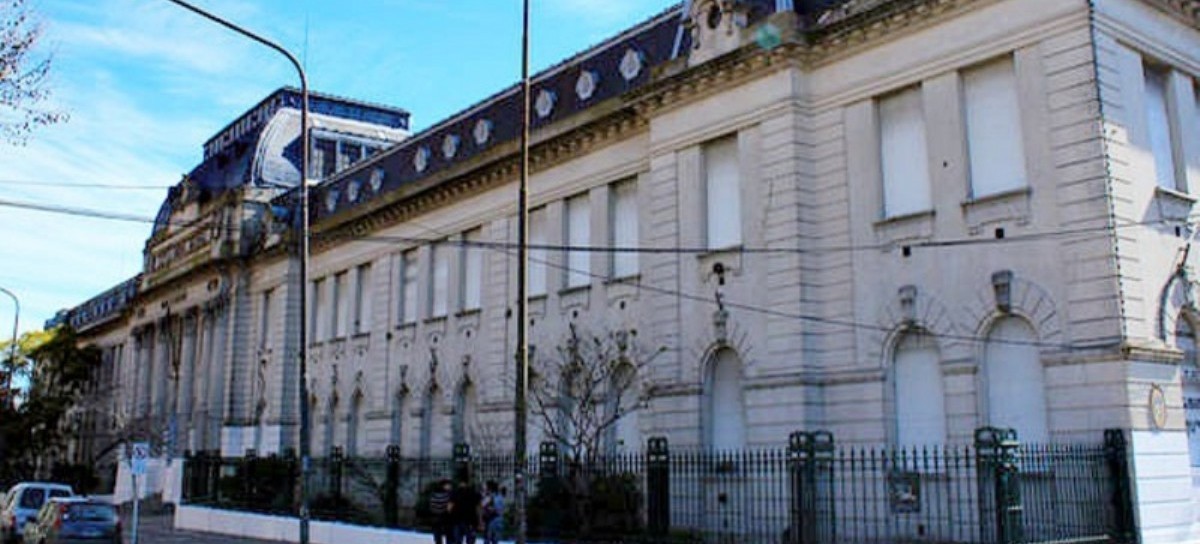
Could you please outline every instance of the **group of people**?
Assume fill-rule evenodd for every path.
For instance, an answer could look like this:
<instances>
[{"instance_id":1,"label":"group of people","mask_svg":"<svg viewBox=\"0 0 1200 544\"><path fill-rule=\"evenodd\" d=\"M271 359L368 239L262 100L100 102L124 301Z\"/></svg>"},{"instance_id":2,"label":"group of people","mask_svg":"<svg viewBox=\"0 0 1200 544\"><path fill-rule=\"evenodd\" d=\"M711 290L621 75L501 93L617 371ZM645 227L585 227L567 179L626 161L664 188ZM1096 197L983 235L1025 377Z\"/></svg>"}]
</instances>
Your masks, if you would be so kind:
<instances>
[{"instance_id":1,"label":"group of people","mask_svg":"<svg viewBox=\"0 0 1200 544\"><path fill-rule=\"evenodd\" d=\"M441 481L430 497L429 509L433 519L433 534L435 544L474 544L478 534L482 532L485 544L497 544L503 529L503 523L506 489L502 488L493 480L488 481L483 493L467 481L461 481L456 488L449 479Z\"/></svg>"}]
</instances>

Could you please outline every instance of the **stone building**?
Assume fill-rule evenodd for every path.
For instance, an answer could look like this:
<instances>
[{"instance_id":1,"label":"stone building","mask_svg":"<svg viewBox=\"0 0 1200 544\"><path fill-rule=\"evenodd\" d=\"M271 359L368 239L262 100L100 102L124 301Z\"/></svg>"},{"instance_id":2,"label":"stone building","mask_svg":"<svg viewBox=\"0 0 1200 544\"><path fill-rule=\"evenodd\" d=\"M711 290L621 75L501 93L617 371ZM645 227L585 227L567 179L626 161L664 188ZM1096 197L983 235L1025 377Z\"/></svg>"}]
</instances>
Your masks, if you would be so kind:
<instances>
[{"instance_id":1,"label":"stone building","mask_svg":"<svg viewBox=\"0 0 1200 544\"><path fill-rule=\"evenodd\" d=\"M781 445L794 429L830 429L841 443L965 444L980 425L1013 427L1027 443L1097 440L1105 428L1125 429L1132 441L1139 527L1146 543L1200 539L1200 381L1192 215L1200 178L1200 5L1190 0L908 0L886 1L694 0L654 17L537 75L533 80L530 335L542 358L564 343L571 325L597 334L626 333L661 353L635 377L635 411L621 421L612 439L624 448L661 434L676 444L722 449ZM511 448L519 87L512 87L374 155L337 169L314 188L308 366L313 452L343 445L350 454L376 455L396 443L405 456L447 455L458 441ZM195 196L196 172L173 190L147 248L142 276L65 316L108 351L118 424L174 429L174 449L272 452L297 445L296 264L289 251L288 197L271 178L280 169L295 183L295 161L272 162L270 152L254 155L245 174L208 201ZM366 113L334 129L341 109L330 109L323 131L391 142L403 136L401 113L362 105ZM294 123L272 134L295 134Z\"/></svg>"}]
</instances>

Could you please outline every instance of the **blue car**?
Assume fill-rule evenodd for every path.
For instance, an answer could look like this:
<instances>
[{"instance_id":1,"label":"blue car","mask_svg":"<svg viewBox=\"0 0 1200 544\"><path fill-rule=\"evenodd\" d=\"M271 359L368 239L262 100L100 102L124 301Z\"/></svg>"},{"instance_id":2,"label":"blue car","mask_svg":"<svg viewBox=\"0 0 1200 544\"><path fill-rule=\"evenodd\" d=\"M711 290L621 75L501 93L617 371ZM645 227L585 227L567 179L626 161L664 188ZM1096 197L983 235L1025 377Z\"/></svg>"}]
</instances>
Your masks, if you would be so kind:
<instances>
[{"instance_id":1,"label":"blue car","mask_svg":"<svg viewBox=\"0 0 1200 544\"><path fill-rule=\"evenodd\" d=\"M39 512L35 520L27 524L24 529L24 543L29 544L119 544L123 543L121 523L115 506L111 504L82 498L59 498L48 501Z\"/></svg>"}]
</instances>

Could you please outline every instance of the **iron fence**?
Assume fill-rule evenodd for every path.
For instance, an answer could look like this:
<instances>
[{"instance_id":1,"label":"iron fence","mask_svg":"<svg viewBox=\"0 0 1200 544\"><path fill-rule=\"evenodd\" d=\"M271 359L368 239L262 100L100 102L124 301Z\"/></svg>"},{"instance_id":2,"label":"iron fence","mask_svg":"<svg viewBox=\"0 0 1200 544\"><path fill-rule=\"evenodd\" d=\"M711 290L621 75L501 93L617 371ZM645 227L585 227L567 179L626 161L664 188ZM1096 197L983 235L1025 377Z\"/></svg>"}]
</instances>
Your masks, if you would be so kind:
<instances>
[{"instance_id":1,"label":"iron fence","mask_svg":"<svg viewBox=\"0 0 1200 544\"><path fill-rule=\"evenodd\" d=\"M815 544L934 543L938 544L1091 543L1135 544L1136 539L1128 477L1128 449L1121 431L1106 431L1104 441L1090 444L1019 445L1012 430L979 429L974 444L917 448L837 446L829 432L793 433L787 448L739 451L672 450L664 438L649 439L645 452L590 457L585 461L562 453L555 444L544 444L526 466L530 535L552 541L673 542ZM313 460L311 473L312 509L314 518L420 530L429 528L428 496L442 479L498 482L513 494L514 457L473 453L461 444L450 458L402 458L394 446L381 458L346 457L336 448L328 457ZM187 502L241 510L281 514L295 513L297 462L294 456L221 458L209 452L187 456L184 497Z\"/></svg>"}]
</instances>

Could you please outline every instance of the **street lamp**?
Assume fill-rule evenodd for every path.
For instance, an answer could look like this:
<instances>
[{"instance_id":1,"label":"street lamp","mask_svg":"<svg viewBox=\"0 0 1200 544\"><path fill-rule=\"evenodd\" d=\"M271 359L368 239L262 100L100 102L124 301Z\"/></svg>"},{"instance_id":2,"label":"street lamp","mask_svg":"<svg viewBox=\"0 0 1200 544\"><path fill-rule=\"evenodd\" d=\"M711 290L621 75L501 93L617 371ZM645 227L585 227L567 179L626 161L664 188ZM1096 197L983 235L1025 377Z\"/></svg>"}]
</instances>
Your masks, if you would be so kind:
<instances>
[{"instance_id":1,"label":"street lamp","mask_svg":"<svg viewBox=\"0 0 1200 544\"><path fill-rule=\"evenodd\" d=\"M8 372L5 373L5 379L3 392L5 396L3 401L7 404L11 405L12 393L12 379L16 366L16 359L18 340L18 331L20 307L19 301L15 294L4 287L0 287L0 291L12 298L15 309L13 321L12 340L10 347L10 355Z\"/></svg>"},{"instance_id":2,"label":"street lamp","mask_svg":"<svg viewBox=\"0 0 1200 544\"><path fill-rule=\"evenodd\" d=\"M306 371L308 334L305 319L308 310L307 305L308 264L310 247L308 172L309 168L310 137L308 117L309 113L309 94L306 73L297 58L284 48L276 43L216 15L203 10L183 0L168 0L226 28L253 40L285 56L296 70L300 78L302 99L301 120L301 139L302 143L299 192L300 222L300 234L298 245L299 344L298 348L300 429L299 448L301 458L299 528L300 544L309 544L309 499L308 495L310 464L309 440L310 426Z\"/></svg>"}]
</instances>

